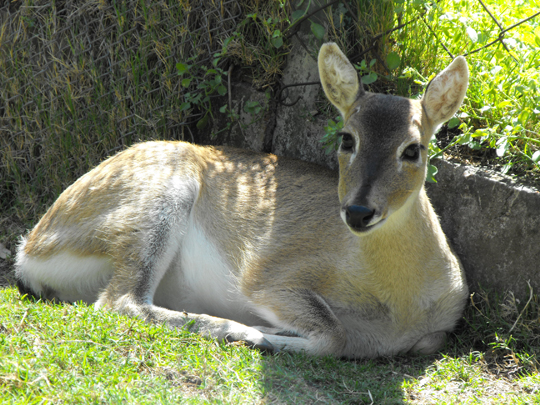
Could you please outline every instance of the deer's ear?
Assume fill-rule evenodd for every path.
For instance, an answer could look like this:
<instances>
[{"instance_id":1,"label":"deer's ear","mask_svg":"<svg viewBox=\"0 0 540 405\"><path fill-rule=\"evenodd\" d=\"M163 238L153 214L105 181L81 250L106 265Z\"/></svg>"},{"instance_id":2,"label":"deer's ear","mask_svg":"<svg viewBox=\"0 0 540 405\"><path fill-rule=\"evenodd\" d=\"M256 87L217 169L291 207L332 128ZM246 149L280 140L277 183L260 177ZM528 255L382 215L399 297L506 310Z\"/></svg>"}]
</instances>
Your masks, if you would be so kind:
<instances>
[{"instance_id":1,"label":"deer's ear","mask_svg":"<svg viewBox=\"0 0 540 405\"><path fill-rule=\"evenodd\" d=\"M468 66L464 57L459 56L444 70L440 73L429 83L422 101L423 108L428 118L434 127L435 127L451 118L459 108L464 98L468 86L469 76Z\"/></svg>"},{"instance_id":2,"label":"deer's ear","mask_svg":"<svg viewBox=\"0 0 540 405\"><path fill-rule=\"evenodd\" d=\"M318 58L318 65L320 78L325 94L328 99L340 112L344 117L355 101L363 92L356 70L335 43L326 43L321 47Z\"/></svg>"}]
</instances>

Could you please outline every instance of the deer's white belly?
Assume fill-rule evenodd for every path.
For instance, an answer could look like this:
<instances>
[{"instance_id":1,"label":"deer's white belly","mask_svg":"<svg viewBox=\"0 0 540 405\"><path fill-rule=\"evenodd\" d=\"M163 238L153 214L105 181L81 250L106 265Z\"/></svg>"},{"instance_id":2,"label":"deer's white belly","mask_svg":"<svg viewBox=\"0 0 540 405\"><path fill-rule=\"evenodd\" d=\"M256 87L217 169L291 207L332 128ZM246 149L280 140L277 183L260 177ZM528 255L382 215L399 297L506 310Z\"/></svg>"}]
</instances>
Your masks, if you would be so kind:
<instances>
[{"instance_id":1,"label":"deer's white belly","mask_svg":"<svg viewBox=\"0 0 540 405\"><path fill-rule=\"evenodd\" d=\"M237 287L237 280L226 257L197 224L191 218L186 232L183 236L179 253L164 276L154 296L154 304L171 309L195 313L202 313L234 320L247 324L267 324L253 313L252 305Z\"/></svg>"}]
</instances>

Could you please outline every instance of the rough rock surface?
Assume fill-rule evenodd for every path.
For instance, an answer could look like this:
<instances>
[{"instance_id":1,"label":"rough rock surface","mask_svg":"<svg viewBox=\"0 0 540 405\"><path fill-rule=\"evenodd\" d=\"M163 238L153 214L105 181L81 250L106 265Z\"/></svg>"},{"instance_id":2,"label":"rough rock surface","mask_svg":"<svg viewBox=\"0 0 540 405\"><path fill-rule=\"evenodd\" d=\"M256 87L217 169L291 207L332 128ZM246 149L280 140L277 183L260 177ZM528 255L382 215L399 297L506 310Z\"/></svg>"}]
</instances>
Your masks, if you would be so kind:
<instances>
[{"instance_id":1,"label":"rough rock surface","mask_svg":"<svg viewBox=\"0 0 540 405\"><path fill-rule=\"evenodd\" d=\"M468 166L462 166L444 161L439 161L434 163L438 167L437 184L428 184L427 189L433 205L440 218L443 229L465 268L469 284L474 288L478 285L501 292L512 291L521 298L529 296L528 279L535 292L540 291L540 193L536 190L528 188L512 182L510 178L484 170Z\"/></svg>"},{"instance_id":2,"label":"rough rock surface","mask_svg":"<svg viewBox=\"0 0 540 405\"><path fill-rule=\"evenodd\" d=\"M308 86L288 87L283 95L284 102L278 106L276 125L274 132L272 152L280 156L294 157L307 161L324 165L333 168L337 168L337 160L335 154L326 154L319 141L324 133L324 126L327 122L326 118L321 118L318 114L316 102L321 92L321 85L306 85ZM318 67L315 60L301 44L297 38L293 37L291 50L287 65L283 73L283 84L286 85L319 81Z\"/></svg>"}]
</instances>

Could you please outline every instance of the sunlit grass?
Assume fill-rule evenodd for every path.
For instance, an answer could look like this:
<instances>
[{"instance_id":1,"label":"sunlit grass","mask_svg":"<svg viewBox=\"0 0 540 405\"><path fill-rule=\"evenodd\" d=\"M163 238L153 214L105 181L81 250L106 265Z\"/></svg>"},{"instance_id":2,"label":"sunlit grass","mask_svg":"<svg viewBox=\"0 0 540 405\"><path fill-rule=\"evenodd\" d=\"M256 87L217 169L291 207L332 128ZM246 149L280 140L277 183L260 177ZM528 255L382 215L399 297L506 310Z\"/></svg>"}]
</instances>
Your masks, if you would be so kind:
<instances>
[{"instance_id":1,"label":"sunlit grass","mask_svg":"<svg viewBox=\"0 0 540 405\"><path fill-rule=\"evenodd\" d=\"M202 400L210 396L216 400L226 400L230 403L253 402L262 395L262 386L258 378L261 368L261 354L241 346L226 346L180 331L172 331L165 327L144 323L136 319L125 318L106 311L96 311L84 305L58 305L20 301L15 289L1 290L0 315L0 396L4 401L25 402L72 403L75 398L78 403L96 402L103 403L171 403L188 398Z\"/></svg>"},{"instance_id":2,"label":"sunlit grass","mask_svg":"<svg viewBox=\"0 0 540 405\"><path fill-rule=\"evenodd\" d=\"M536 368L538 344L535 338L538 309L536 301L529 307L515 330L514 338L509 340L507 322L498 315L500 303L487 301L487 295L466 310L465 321L441 353L433 356L384 358L375 360L348 361L327 357L320 358L301 354L266 355L238 344L220 344L183 331L173 330L82 305L55 304L22 300L14 288L0 289L0 397L4 403L226 403L361 403L366 404L501 403L531 404L540 401L540 377ZM496 333L506 336L507 347L495 347ZM531 336L522 333L532 325ZM519 359L528 357L528 363Z\"/></svg>"}]
</instances>

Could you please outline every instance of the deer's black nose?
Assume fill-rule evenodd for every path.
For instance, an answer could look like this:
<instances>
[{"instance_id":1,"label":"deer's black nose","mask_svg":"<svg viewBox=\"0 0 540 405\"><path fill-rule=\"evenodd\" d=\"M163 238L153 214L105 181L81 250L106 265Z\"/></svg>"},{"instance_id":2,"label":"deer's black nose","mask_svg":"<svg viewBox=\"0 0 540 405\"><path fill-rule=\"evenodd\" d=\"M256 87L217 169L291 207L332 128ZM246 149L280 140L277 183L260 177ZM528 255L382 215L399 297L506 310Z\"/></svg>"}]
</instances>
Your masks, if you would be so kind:
<instances>
[{"instance_id":1,"label":"deer's black nose","mask_svg":"<svg viewBox=\"0 0 540 405\"><path fill-rule=\"evenodd\" d=\"M369 208L364 206L352 205L351 206L347 206L345 210L346 214L346 221L348 225L352 228L357 229L362 229L367 227L371 221L375 214L375 210Z\"/></svg>"}]
</instances>

